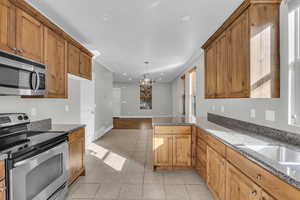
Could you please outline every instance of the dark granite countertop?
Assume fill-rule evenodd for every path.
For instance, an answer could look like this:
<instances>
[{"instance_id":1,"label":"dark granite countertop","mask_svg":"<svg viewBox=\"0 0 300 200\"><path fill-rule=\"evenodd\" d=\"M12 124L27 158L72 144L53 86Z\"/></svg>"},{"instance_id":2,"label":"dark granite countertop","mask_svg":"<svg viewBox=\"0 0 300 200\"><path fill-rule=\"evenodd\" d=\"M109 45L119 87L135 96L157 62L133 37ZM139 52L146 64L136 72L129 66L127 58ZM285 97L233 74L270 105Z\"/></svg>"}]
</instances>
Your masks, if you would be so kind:
<instances>
[{"instance_id":1,"label":"dark granite countertop","mask_svg":"<svg viewBox=\"0 0 300 200\"><path fill-rule=\"evenodd\" d=\"M60 132L69 133L81 128L83 128L87 125L81 124L52 124L52 126L50 130L47 131L54 132Z\"/></svg>"},{"instance_id":2,"label":"dark granite countertop","mask_svg":"<svg viewBox=\"0 0 300 200\"><path fill-rule=\"evenodd\" d=\"M239 152L250 160L254 162L282 180L290 184L299 189L300 189L300 157L295 156L287 156L295 160L288 160L295 165L291 166L282 163L280 160L274 159L264 150L264 152L255 151L250 148L257 147L276 147L283 148L288 151L296 153L300 156L300 146L294 145L287 143L281 142L271 137L262 136L248 131L238 130L229 129L208 121L207 118L181 117L163 117L159 118L153 118L152 122L153 126L158 126L193 125L206 131L206 132L225 144Z\"/></svg>"}]
</instances>

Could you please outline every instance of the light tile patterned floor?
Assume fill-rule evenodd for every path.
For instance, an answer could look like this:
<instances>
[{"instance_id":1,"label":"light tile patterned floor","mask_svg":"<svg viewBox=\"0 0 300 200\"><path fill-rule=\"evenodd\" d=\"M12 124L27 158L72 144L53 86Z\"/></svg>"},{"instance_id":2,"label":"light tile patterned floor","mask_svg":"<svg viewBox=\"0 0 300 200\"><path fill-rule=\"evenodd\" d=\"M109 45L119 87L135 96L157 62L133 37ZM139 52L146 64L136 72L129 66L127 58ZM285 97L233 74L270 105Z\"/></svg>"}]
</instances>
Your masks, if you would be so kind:
<instances>
[{"instance_id":1,"label":"light tile patterned floor","mask_svg":"<svg viewBox=\"0 0 300 200\"><path fill-rule=\"evenodd\" d=\"M213 200L213 199L205 184L195 171L162 171L152 172L152 130L113 130L87 148L86 165L86 177L80 177L78 181L71 186L68 200L150 200Z\"/></svg>"}]
</instances>

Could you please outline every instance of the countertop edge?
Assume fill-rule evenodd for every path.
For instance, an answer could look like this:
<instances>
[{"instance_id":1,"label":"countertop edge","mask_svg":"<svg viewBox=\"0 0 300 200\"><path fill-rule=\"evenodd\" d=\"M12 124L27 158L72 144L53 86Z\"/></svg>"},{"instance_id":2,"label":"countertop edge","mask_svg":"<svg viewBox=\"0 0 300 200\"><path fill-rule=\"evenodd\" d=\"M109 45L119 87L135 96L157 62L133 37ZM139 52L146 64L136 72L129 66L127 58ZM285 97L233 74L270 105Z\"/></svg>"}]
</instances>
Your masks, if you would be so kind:
<instances>
[{"instance_id":1,"label":"countertop edge","mask_svg":"<svg viewBox=\"0 0 300 200\"><path fill-rule=\"evenodd\" d=\"M151 124L154 126L195 126L198 128L202 129L207 133L226 145L231 148L238 152L249 160L253 162L264 169L284 182L294 187L299 190L300 190L300 182L289 176L288 176L270 165L264 162L258 158L253 155L252 155L247 152L242 150L235 145L227 142L210 131L205 127L193 122L188 122L190 123L184 122L173 122L175 123L169 122L165 122L167 123L161 122L155 122ZM226 128L214 123L217 126L230 130L231 129ZM239 132L235 130L234 130L234 132ZM212 123L214 122L209 122ZM242 134L244 133L239 133Z\"/></svg>"}]
</instances>

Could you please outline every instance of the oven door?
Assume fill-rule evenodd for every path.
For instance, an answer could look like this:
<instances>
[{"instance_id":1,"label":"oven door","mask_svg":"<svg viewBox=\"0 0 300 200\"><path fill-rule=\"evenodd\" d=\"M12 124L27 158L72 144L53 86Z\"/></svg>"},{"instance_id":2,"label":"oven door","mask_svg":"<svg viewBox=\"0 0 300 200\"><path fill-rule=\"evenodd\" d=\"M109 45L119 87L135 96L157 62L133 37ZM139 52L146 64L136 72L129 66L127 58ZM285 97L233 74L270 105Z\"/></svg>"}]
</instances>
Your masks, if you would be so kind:
<instances>
[{"instance_id":1,"label":"oven door","mask_svg":"<svg viewBox=\"0 0 300 200\"><path fill-rule=\"evenodd\" d=\"M10 171L10 200L46 200L54 196L57 192L61 193L60 188L65 185L68 177L67 173L68 165L68 143L64 142L59 145L52 148L31 158L30 158L16 162L13 167Z\"/></svg>"}]
</instances>

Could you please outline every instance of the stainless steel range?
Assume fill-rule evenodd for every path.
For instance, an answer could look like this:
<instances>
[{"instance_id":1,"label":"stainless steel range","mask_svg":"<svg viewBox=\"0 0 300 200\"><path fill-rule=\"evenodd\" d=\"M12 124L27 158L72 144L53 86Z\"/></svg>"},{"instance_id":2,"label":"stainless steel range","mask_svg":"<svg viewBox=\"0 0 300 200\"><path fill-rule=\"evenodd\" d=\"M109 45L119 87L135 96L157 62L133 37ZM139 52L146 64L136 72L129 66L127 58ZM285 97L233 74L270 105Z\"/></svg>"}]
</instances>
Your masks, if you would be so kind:
<instances>
[{"instance_id":1,"label":"stainless steel range","mask_svg":"<svg viewBox=\"0 0 300 200\"><path fill-rule=\"evenodd\" d=\"M60 132L37 132L29 131L27 127L29 123L29 117L25 114L0 114L0 151L8 153L8 161L7 161L9 181L9 189L8 187L9 200L64 200L67 194L67 190L68 151L67 136Z\"/></svg>"}]
</instances>

